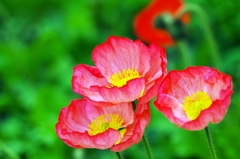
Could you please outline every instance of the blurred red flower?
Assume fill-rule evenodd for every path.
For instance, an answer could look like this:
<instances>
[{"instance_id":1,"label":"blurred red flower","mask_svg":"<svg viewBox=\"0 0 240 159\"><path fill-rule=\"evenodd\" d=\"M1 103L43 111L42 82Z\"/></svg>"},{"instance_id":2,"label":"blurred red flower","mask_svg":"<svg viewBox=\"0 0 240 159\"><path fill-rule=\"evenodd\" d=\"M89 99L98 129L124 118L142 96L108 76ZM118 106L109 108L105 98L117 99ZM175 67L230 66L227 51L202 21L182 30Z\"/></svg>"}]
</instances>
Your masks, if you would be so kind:
<instances>
[{"instance_id":1,"label":"blurred red flower","mask_svg":"<svg viewBox=\"0 0 240 159\"><path fill-rule=\"evenodd\" d=\"M175 17L177 12L183 5L184 4L182 0L152 0L152 2L143 10L137 15L134 21L134 30L138 38L148 43L155 43L161 46L172 46L174 43L174 41L170 34L165 30L157 28L154 25L154 20L160 15L164 15L162 14L168 13L172 16ZM185 13L181 19L182 23L188 23L189 21L189 15Z\"/></svg>"},{"instance_id":2,"label":"blurred red flower","mask_svg":"<svg viewBox=\"0 0 240 159\"><path fill-rule=\"evenodd\" d=\"M150 101L157 93L157 89L165 76L167 71L166 66L167 63L165 50L162 48L156 45L145 46L141 41L131 41L130 39L112 36L108 38L106 42L95 47L92 53L92 58L96 66L97 67L80 64L75 67L72 79L72 87L75 92L85 97L93 104L101 106L111 106L118 103L125 102L130 102L138 99L139 103L144 103Z\"/></svg>"},{"instance_id":3,"label":"blurred red flower","mask_svg":"<svg viewBox=\"0 0 240 159\"><path fill-rule=\"evenodd\" d=\"M70 105L62 109L59 116L58 122L56 125L56 131L60 139L64 141L68 145L75 148L88 148L107 149L109 148L113 151L117 152L122 151L126 149L134 144L139 143L143 135L145 129L149 123L150 119L149 103L138 105L137 104L135 112L133 111L131 103L123 103L116 105L112 107L99 107L91 104L85 99L76 99L71 102Z\"/></svg>"},{"instance_id":4,"label":"blurred red flower","mask_svg":"<svg viewBox=\"0 0 240 159\"><path fill-rule=\"evenodd\" d=\"M230 104L232 91L232 80L230 76L217 71L217 70L209 67L199 66L197 67L189 67L185 70L181 71L170 71L159 88L159 90L156 101L154 103L157 109L161 112L173 123L182 128L189 130L200 130L205 128L210 122L215 124L220 122L224 117Z\"/></svg>"}]
</instances>

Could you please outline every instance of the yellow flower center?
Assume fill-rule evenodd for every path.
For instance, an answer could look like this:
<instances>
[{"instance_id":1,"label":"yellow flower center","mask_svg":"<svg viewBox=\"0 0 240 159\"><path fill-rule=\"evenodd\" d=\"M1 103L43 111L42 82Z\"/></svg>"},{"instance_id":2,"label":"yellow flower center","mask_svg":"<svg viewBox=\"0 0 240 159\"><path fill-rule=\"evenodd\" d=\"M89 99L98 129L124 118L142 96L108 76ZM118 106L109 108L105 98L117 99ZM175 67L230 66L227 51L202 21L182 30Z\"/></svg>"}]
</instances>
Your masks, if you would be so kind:
<instances>
[{"instance_id":1,"label":"yellow flower center","mask_svg":"<svg viewBox=\"0 0 240 159\"><path fill-rule=\"evenodd\" d=\"M125 70L125 69L117 73L115 73L111 76L110 81L110 83L114 86L121 87L127 83L128 81L133 79L140 78L141 76L138 71L134 68L130 69Z\"/></svg>"},{"instance_id":2,"label":"yellow flower center","mask_svg":"<svg viewBox=\"0 0 240 159\"><path fill-rule=\"evenodd\" d=\"M206 92L198 91L191 96L193 97L187 96L185 99L183 103L183 108L186 114L189 119L194 120L199 116L201 111L206 109L210 107L212 103L212 101L210 97Z\"/></svg>"},{"instance_id":3,"label":"yellow flower center","mask_svg":"<svg viewBox=\"0 0 240 159\"><path fill-rule=\"evenodd\" d=\"M90 136L96 135L103 132L107 131L110 128L117 130L119 130L119 131L121 138L115 144L121 143L120 142L121 140L126 131L126 129L125 128L121 128L124 121L124 119L116 113L117 114L102 115L93 120L88 126L89 127L88 132Z\"/></svg>"}]
</instances>

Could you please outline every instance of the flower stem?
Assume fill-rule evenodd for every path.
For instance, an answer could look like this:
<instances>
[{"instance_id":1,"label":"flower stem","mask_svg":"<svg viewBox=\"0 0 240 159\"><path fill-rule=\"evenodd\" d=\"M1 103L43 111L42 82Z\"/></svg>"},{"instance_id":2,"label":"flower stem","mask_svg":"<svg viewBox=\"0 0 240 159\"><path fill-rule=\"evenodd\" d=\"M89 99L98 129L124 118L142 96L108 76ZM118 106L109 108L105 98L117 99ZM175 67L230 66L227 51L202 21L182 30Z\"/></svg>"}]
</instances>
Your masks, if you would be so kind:
<instances>
[{"instance_id":1,"label":"flower stem","mask_svg":"<svg viewBox=\"0 0 240 159\"><path fill-rule=\"evenodd\" d=\"M147 151L148 159L153 159L153 158L150 146L148 141L145 135L143 135L142 140L146 150Z\"/></svg>"},{"instance_id":2,"label":"flower stem","mask_svg":"<svg viewBox=\"0 0 240 159\"><path fill-rule=\"evenodd\" d=\"M190 53L187 46L186 42L182 40L177 40L176 44L179 51L182 57L182 59L184 67L185 68L190 65L192 65L192 62L190 57Z\"/></svg>"},{"instance_id":3,"label":"flower stem","mask_svg":"<svg viewBox=\"0 0 240 159\"><path fill-rule=\"evenodd\" d=\"M207 14L205 12L201 7L195 4L185 4L179 11L177 15L180 17L185 13L187 12L191 12L195 13L198 17L201 23L202 28L205 35L207 41L209 45L210 55L211 53L211 60L212 60L215 67L219 69L221 69L221 61L219 53L218 46L214 37L212 30L211 30Z\"/></svg>"},{"instance_id":4,"label":"flower stem","mask_svg":"<svg viewBox=\"0 0 240 159\"><path fill-rule=\"evenodd\" d=\"M208 143L210 150L210 154L211 152L212 159L217 159L216 153L214 147L213 141L211 137L210 132L207 126L205 129L205 131Z\"/></svg>"},{"instance_id":5,"label":"flower stem","mask_svg":"<svg viewBox=\"0 0 240 159\"><path fill-rule=\"evenodd\" d=\"M118 159L123 159L123 158L120 152L115 152L116 155Z\"/></svg>"},{"instance_id":6,"label":"flower stem","mask_svg":"<svg viewBox=\"0 0 240 159\"><path fill-rule=\"evenodd\" d=\"M148 159L153 159L151 149L147 139L145 135L143 135L142 140L143 143L147 153L148 157ZM138 101L132 101L133 110L135 111L137 103L136 105L136 102Z\"/></svg>"},{"instance_id":7,"label":"flower stem","mask_svg":"<svg viewBox=\"0 0 240 159\"><path fill-rule=\"evenodd\" d=\"M186 32L184 25L179 21L179 17L178 19L174 19L170 14L166 14L166 12L163 16L159 17L158 18L160 22L161 20L164 24L168 33L170 33L170 34L175 41L176 42L176 46L181 55L182 61L181 67L182 65L184 69L185 68L190 65L192 65L192 63L190 55L191 55L189 49L185 40ZM161 26L157 24L156 25L157 29L158 27L161 28Z\"/></svg>"},{"instance_id":8,"label":"flower stem","mask_svg":"<svg viewBox=\"0 0 240 159\"><path fill-rule=\"evenodd\" d=\"M1 149L3 153L4 151L8 156L9 158L14 159L19 159L18 155L12 151L8 146L7 148L7 144L6 146L1 140L0 142L0 151Z\"/></svg>"}]
</instances>

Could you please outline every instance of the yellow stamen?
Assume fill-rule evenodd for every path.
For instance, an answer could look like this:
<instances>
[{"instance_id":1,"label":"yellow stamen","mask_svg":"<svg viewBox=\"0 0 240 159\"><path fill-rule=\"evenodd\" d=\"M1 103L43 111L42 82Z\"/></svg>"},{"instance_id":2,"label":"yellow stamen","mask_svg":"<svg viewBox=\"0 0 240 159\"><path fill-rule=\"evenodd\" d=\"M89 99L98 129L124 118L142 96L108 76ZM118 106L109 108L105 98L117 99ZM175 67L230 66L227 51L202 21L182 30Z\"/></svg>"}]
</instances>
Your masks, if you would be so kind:
<instances>
[{"instance_id":1,"label":"yellow stamen","mask_svg":"<svg viewBox=\"0 0 240 159\"><path fill-rule=\"evenodd\" d=\"M117 140L117 143L116 141L115 145L119 144L123 137L126 131L125 127L124 129L119 130L121 138Z\"/></svg>"},{"instance_id":2,"label":"yellow stamen","mask_svg":"<svg viewBox=\"0 0 240 159\"><path fill-rule=\"evenodd\" d=\"M198 91L191 96L193 97L187 96L185 99L183 103L183 108L186 114L189 119L194 120L199 116L201 111L206 109L210 107L212 103L212 101L210 97L206 92Z\"/></svg>"},{"instance_id":3,"label":"yellow stamen","mask_svg":"<svg viewBox=\"0 0 240 159\"><path fill-rule=\"evenodd\" d=\"M122 124L124 121L124 120L121 116L120 118L118 114L110 114L109 117L110 115L109 122L109 128L111 128L117 130L120 128L121 128Z\"/></svg>"},{"instance_id":4,"label":"yellow stamen","mask_svg":"<svg viewBox=\"0 0 240 159\"><path fill-rule=\"evenodd\" d=\"M95 135L101 133L107 130L108 130L109 126L109 124L106 120L105 117L106 119L106 115L102 115L96 118L96 119L91 122L92 123L88 125L89 127L88 131L89 135L92 135L90 136Z\"/></svg>"},{"instance_id":5,"label":"yellow stamen","mask_svg":"<svg viewBox=\"0 0 240 159\"><path fill-rule=\"evenodd\" d=\"M142 97L144 93L144 89L142 89L140 93L139 97Z\"/></svg>"},{"instance_id":6,"label":"yellow stamen","mask_svg":"<svg viewBox=\"0 0 240 159\"><path fill-rule=\"evenodd\" d=\"M111 76L110 81L110 83L114 86L121 87L127 83L128 81L133 79L140 78L141 76L138 71L134 68L130 69L125 70L127 69L125 69L117 73L115 73Z\"/></svg>"},{"instance_id":7,"label":"yellow stamen","mask_svg":"<svg viewBox=\"0 0 240 159\"><path fill-rule=\"evenodd\" d=\"M120 116L117 114L112 114L108 115L102 115L98 117L91 122L92 123L88 125L89 129L88 130L89 135L93 136L106 131L110 128L117 130L120 129L124 121L124 119Z\"/></svg>"}]
</instances>

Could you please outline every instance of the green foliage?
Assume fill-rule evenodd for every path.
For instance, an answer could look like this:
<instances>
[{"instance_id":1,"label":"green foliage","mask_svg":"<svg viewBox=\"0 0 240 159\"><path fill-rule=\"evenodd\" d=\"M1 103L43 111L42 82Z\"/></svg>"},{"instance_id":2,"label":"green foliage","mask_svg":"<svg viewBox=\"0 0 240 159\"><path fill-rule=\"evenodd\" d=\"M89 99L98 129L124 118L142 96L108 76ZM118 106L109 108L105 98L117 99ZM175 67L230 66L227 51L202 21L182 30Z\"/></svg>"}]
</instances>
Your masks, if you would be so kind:
<instances>
[{"instance_id":1,"label":"green foliage","mask_svg":"<svg viewBox=\"0 0 240 159\"><path fill-rule=\"evenodd\" d=\"M61 0L41 1L3 0L0 3L0 159L63 159L67 158L78 159L109 159L115 156L111 151L91 150L87 149L77 150L71 148L64 144L57 136L55 132L55 126L61 109L69 104L72 99L80 97L71 90L72 68L79 63L94 64L91 60L91 51L97 45L103 42L111 35L124 36L132 39L136 39L132 28L134 16L150 2L146 0L137 1L133 0L118 1L114 0L65 1ZM193 1L187 0L185 2L196 3L203 7L209 16L211 26L221 54L223 70L232 76L234 83L234 92L231 105L226 116L222 122L216 125L210 125L210 129L214 138L215 147L219 158L238 158L238 151L240 147L238 140L240 129L239 125L240 99L240 48L239 44L240 38L240 23L239 4L238 0L225 1L211 0L197 0ZM151 145L154 158L179 159L200 159L209 158L209 152L205 135L203 131L193 132L186 131L176 127L152 106L152 117L150 125L146 130L146 135ZM211 60L207 52L208 48L200 29L200 24L197 17L193 15L189 27L188 47L192 53L193 60L195 65L211 65ZM167 49L169 70L181 68L181 62L178 50L173 47ZM143 145L139 143L124 151L123 155L126 159L145 158L146 154L142 151Z\"/></svg>"}]
</instances>

